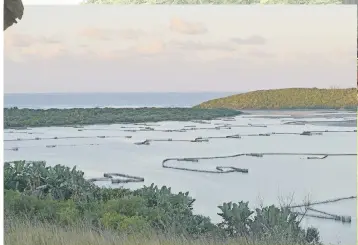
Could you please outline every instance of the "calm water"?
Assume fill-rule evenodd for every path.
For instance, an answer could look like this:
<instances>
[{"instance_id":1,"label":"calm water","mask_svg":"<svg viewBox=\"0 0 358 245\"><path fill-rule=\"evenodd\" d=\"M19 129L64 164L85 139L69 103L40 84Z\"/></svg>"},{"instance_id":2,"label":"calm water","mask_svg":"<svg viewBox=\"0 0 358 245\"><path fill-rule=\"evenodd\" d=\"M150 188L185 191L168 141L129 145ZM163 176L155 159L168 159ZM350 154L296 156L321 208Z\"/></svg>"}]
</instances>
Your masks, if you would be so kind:
<instances>
[{"instance_id":1,"label":"calm water","mask_svg":"<svg viewBox=\"0 0 358 245\"><path fill-rule=\"evenodd\" d=\"M340 197L356 195L356 156L338 157L331 157L321 160L307 160L305 156L266 156L262 158L244 157L227 159L203 160L198 163L180 163L181 167L208 169L213 170L217 166L232 166L250 169L248 173L211 174L190 172L161 168L162 159L173 157L193 157L227 155L254 152L356 153L356 133L328 133L312 136L288 135L272 135L268 137L243 137L239 139L212 139L208 142L199 143L185 142L152 142L149 146L132 144L147 139L163 139L167 138L192 140L196 137L221 136L236 134L250 134L278 132L301 132L307 130L354 130L356 127L343 127L308 125L282 125L283 121L301 119L284 118L274 119L246 116L238 116L235 121L211 121L211 125L188 122L161 122L152 127L159 129L179 129L189 125L200 127L214 127L216 123L227 123L236 125L265 124L268 128L244 127L216 130L200 130L185 132L124 132L120 125L100 126L88 126L84 132L74 128L39 128L15 133L5 130L5 139L45 137L88 136L134 136L130 139L116 138L67 139L5 142L5 149L19 146L19 151L5 151L5 160L46 160L49 165L62 164L70 166L76 165L85 172L87 177L101 177L104 172L117 172L144 177L146 186L154 183L160 186L165 185L172 187L173 191L188 191L197 200L194 205L195 212L210 216L214 222L220 221L218 205L228 201L249 201L252 208L259 206L262 202L266 205L284 203L293 198L293 203L301 203L308 198L313 201L318 201ZM339 222L309 218L304 219L304 225L319 227L322 240L327 243L356 244L356 200L349 200L331 204L315 206L320 210L340 215L352 215L352 224L343 224ZM127 187L134 188L141 187L143 183L124 185ZM344 115L344 120L355 119L355 114ZM314 120L324 121L329 119L317 116ZM52 144L62 145L55 148L44 147ZM99 145L84 145L98 142ZM330 120L343 120L339 117ZM74 143L78 146L65 146Z\"/></svg>"},{"instance_id":2,"label":"calm water","mask_svg":"<svg viewBox=\"0 0 358 245\"><path fill-rule=\"evenodd\" d=\"M233 94L237 94L237 92L217 92L219 93L210 92L206 93L90 93L84 94L74 93L52 94L5 94L4 99L4 106L7 107L32 108L51 108L96 107L190 107L208 100L228 96Z\"/></svg>"}]
</instances>

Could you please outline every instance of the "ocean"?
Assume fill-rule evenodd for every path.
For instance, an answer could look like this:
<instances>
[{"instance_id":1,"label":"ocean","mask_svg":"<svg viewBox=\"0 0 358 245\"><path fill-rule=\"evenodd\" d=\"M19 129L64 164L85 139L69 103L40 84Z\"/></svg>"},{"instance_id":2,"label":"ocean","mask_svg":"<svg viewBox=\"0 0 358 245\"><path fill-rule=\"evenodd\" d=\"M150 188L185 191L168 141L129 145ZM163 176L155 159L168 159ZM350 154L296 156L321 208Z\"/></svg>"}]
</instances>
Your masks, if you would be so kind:
<instances>
[{"instance_id":1,"label":"ocean","mask_svg":"<svg viewBox=\"0 0 358 245\"><path fill-rule=\"evenodd\" d=\"M174 92L170 93L51 93L17 94L4 94L4 108L12 107L41 109L56 108L82 108L105 107L187 107L191 107L205 101L217 98L228 96L239 93L240 92L225 92L179 93Z\"/></svg>"}]
</instances>

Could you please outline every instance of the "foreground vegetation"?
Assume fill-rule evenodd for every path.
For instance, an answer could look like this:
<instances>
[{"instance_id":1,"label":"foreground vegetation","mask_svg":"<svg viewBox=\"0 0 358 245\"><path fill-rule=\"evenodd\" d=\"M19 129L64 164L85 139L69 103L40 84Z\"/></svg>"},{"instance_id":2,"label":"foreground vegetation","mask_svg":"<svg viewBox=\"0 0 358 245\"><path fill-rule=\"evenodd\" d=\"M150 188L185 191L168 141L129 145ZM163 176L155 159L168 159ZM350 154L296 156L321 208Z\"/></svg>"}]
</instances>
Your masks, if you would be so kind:
<instances>
[{"instance_id":1,"label":"foreground vegetation","mask_svg":"<svg viewBox=\"0 0 358 245\"><path fill-rule=\"evenodd\" d=\"M91 108L61 109L30 109L4 108L4 128L29 127L67 126L80 125L106 124L125 123L140 123L147 122L170 121L210 120L222 117L233 117L242 113L236 110L220 109L211 110L205 109L179 108Z\"/></svg>"},{"instance_id":2,"label":"foreground vegetation","mask_svg":"<svg viewBox=\"0 0 358 245\"><path fill-rule=\"evenodd\" d=\"M344 0L84 0L83 3L86 4L342 4Z\"/></svg>"},{"instance_id":3,"label":"foreground vegetation","mask_svg":"<svg viewBox=\"0 0 358 245\"><path fill-rule=\"evenodd\" d=\"M212 108L245 109L357 109L357 88L343 89L328 89L306 88L289 88L287 89L262 90L245 93L212 100L199 104L193 108Z\"/></svg>"},{"instance_id":4,"label":"foreground vegetation","mask_svg":"<svg viewBox=\"0 0 358 245\"><path fill-rule=\"evenodd\" d=\"M151 234L151 237L140 235L122 235L117 232L108 230L95 230L87 226L73 226L64 228L60 226L36 222L12 220L12 225L11 229L7 229L4 240L5 244L16 245L288 245L295 245L297 244L280 241L253 242L243 239L229 239L226 241L214 241L211 239L190 239L182 236L170 235L165 235Z\"/></svg>"},{"instance_id":5,"label":"foreground vegetation","mask_svg":"<svg viewBox=\"0 0 358 245\"><path fill-rule=\"evenodd\" d=\"M5 244L16 245L20 244L39 245L49 244L53 245L116 244L235 244L245 245L250 244L319 244L319 238L318 231L314 228L304 229L300 227L300 218L286 207L269 206L251 210L247 202L231 203L225 203L218 207L219 214L223 220L218 224L213 224L208 217L192 213L194 200L186 193L173 194L170 188L165 187L159 188L153 185L141 188L133 191L126 189L111 189L101 188L84 179L84 173L78 170L59 165L52 167L46 166L45 162L30 162L18 161L4 164L4 182Z\"/></svg>"}]
</instances>

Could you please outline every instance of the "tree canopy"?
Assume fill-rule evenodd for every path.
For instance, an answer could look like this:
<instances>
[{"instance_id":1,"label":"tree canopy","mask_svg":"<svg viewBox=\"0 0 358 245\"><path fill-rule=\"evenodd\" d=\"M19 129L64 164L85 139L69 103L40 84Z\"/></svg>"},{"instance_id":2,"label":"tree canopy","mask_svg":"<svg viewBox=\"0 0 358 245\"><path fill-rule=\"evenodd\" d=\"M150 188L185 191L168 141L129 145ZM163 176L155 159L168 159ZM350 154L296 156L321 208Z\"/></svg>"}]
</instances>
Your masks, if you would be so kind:
<instances>
[{"instance_id":1,"label":"tree canopy","mask_svg":"<svg viewBox=\"0 0 358 245\"><path fill-rule=\"evenodd\" d=\"M4 128L35 127L62 126L90 125L99 124L139 123L149 122L170 121L212 120L221 117L232 117L241 114L241 112L235 110L221 109L214 110L185 108L85 108L63 109L20 109L16 108L4 108Z\"/></svg>"},{"instance_id":2,"label":"tree canopy","mask_svg":"<svg viewBox=\"0 0 358 245\"><path fill-rule=\"evenodd\" d=\"M24 8L23 4L21 0L5 0L4 3L4 24L3 29L4 31L9 27L16 23L17 23L17 19L22 19L23 14L24 12Z\"/></svg>"}]
</instances>

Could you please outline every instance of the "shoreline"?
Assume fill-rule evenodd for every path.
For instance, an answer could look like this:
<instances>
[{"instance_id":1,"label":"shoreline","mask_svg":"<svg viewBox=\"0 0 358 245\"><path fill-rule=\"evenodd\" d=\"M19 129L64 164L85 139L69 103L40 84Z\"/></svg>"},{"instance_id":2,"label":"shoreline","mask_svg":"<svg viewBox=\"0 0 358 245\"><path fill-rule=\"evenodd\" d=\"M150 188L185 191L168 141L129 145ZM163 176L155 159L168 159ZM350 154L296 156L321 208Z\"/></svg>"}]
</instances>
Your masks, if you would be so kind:
<instances>
[{"instance_id":1,"label":"shoreline","mask_svg":"<svg viewBox=\"0 0 358 245\"><path fill-rule=\"evenodd\" d=\"M183 108L146 108L97 108L57 109L40 110L32 109L17 109L19 108L4 109L4 129L32 127L53 127L87 125L103 125L120 124L143 123L150 123L166 121L191 121L210 120L229 117L234 117L242 114L242 112L237 110L223 109L205 109Z\"/></svg>"},{"instance_id":2,"label":"shoreline","mask_svg":"<svg viewBox=\"0 0 358 245\"><path fill-rule=\"evenodd\" d=\"M16 130L28 128L51 127L72 127L98 125L132 124L145 123L153 123L171 121L181 122L200 121L217 120L239 116L272 119L276 119L291 118L295 120L300 119L297 122L313 125L322 126L357 127L357 120L352 118L342 121L329 120L330 118L349 117L356 114L356 111L342 109L338 110L330 109L294 109L290 110L286 109L266 110L259 109L255 110L212 109L208 109L177 107L164 108L152 107L128 108L112 108L106 107L104 108L88 108L58 109L54 108L50 109L31 109L27 108L21 109L11 108L4 108L4 129ZM327 118L327 121L318 120L316 121L306 121L307 118L323 118Z\"/></svg>"}]
</instances>

